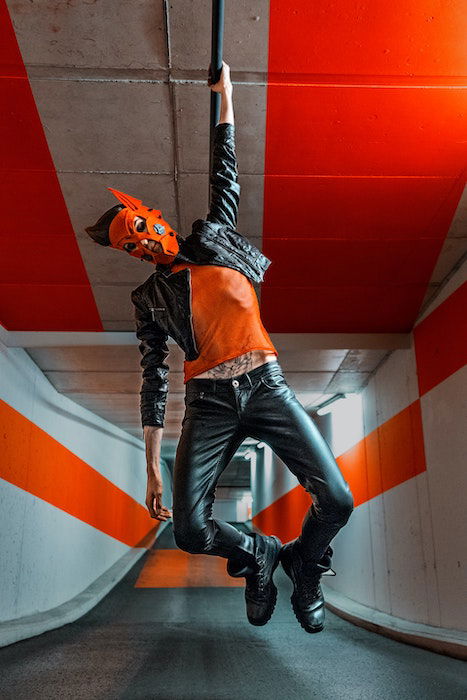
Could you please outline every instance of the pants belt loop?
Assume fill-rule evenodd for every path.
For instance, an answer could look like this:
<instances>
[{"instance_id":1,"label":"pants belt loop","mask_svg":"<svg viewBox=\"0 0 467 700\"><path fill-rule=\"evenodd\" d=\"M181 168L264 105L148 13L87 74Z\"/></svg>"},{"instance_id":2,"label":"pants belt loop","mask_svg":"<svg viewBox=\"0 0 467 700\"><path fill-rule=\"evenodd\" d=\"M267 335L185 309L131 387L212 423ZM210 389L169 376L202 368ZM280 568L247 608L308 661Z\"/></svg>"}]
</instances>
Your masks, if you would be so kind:
<instances>
[{"instance_id":1,"label":"pants belt loop","mask_svg":"<svg viewBox=\"0 0 467 700\"><path fill-rule=\"evenodd\" d=\"M246 375L248 379L250 384L250 389L253 385L253 384L248 372L247 371Z\"/></svg>"}]
</instances>

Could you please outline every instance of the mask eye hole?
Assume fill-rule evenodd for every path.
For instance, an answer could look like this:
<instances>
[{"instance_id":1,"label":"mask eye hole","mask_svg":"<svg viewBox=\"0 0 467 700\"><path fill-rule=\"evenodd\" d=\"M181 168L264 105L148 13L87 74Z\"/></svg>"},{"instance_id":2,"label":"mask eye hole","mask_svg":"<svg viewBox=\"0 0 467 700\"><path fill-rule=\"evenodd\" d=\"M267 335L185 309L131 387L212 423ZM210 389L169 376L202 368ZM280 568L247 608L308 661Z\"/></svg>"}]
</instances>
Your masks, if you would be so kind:
<instances>
[{"instance_id":1,"label":"mask eye hole","mask_svg":"<svg viewBox=\"0 0 467 700\"><path fill-rule=\"evenodd\" d=\"M135 222L134 227L137 232L144 232L146 229L146 222L144 219L140 219Z\"/></svg>"},{"instance_id":2,"label":"mask eye hole","mask_svg":"<svg viewBox=\"0 0 467 700\"><path fill-rule=\"evenodd\" d=\"M129 243L125 243L123 247L124 247L125 250L130 252L131 251L135 250L136 246L136 244L132 242L127 242Z\"/></svg>"}]
</instances>

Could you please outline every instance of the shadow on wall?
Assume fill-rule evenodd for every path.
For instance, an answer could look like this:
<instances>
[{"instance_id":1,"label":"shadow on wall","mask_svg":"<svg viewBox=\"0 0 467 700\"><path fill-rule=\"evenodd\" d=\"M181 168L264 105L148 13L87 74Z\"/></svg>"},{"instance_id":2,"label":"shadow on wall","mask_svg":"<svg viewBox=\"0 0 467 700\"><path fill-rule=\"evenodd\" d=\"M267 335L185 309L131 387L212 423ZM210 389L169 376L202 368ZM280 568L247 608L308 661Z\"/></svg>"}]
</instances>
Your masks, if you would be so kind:
<instances>
[{"instance_id":1,"label":"shadow on wall","mask_svg":"<svg viewBox=\"0 0 467 700\"><path fill-rule=\"evenodd\" d=\"M42 399L42 403L51 410L53 410L56 414L73 421L102 435L106 435L114 440L130 445L130 446L140 450L145 451L144 443L136 437L132 438L126 438L106 429L100 425L95 424L93 422L64 409L45 399Z\"/></svg>"}]
</instances>

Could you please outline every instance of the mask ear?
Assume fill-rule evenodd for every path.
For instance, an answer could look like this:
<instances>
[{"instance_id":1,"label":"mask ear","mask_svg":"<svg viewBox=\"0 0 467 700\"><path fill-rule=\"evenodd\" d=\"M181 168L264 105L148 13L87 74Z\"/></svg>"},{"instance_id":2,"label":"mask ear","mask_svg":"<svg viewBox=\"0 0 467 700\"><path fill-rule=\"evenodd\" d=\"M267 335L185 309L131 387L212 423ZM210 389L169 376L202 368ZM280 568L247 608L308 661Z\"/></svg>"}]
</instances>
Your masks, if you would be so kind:
<instances>
[{"instance_id":1,"label":"mask ear","mask_svg":"<svg viewBox=\"0 0 467 700\"><path fill-rule=\"evenodd\" d=\"M111 242L109 236L110 225L120 211L124 208L122 204L117 204L103 214L93 226L86 227L85 230L94 241L104 246L110 246Z\"/></svg>"},{"instance_id":2,"label":"mask ear","mask_svg":"<svg viewBox=\"0 0 467 700\"><path fill-rule=\"evenodd\" d=\"M113 193L116 198L130 210L135 210L139 209L142 204L142 200L137 199L129 195L116 190L111 188L106 188Z\"/></svg>"}]
</instances>

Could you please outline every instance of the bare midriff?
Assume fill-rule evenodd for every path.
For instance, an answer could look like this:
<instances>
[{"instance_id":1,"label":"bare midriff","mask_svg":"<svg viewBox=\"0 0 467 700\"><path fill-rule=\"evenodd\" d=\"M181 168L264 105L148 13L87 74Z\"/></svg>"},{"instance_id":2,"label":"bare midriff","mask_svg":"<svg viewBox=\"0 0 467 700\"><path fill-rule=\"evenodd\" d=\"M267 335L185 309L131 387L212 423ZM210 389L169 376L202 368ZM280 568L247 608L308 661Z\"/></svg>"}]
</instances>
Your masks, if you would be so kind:
<instances>
[{"instance_id":1,"label":"bare midriff","mask_svg":"<svg viewBox=\"0 0 467 700\"><path fill-rule=\"evenodd\" d=\"M185 382L193 378L205 378L218 379L234 377L249 371L263 364L277 359L277 352L261 321L257 296L250 280L240 272L225 266L205 265L197 265L189 263L180 263L173 266L173 273L188 266L191 271L191 300L193 329L200 356L196 360L184 362Z\"/></svg>"},{"instance_id":2,"label":"bare midriff","mask_svg":"<svg viewBox=\"0 0 467 700\"><path fill-rule=\"evenodd\" d=\"M265 363L277 360L277 356L266 351L258 350L253 350L225 362L221 363L206 371L192 378L230 378L251 370Z\"/></svg>"}]
</instances>

